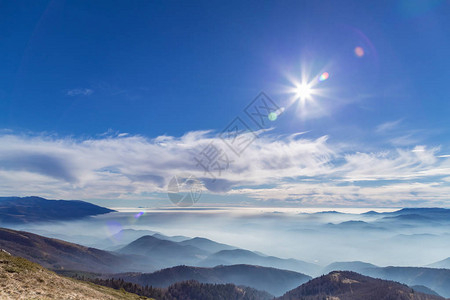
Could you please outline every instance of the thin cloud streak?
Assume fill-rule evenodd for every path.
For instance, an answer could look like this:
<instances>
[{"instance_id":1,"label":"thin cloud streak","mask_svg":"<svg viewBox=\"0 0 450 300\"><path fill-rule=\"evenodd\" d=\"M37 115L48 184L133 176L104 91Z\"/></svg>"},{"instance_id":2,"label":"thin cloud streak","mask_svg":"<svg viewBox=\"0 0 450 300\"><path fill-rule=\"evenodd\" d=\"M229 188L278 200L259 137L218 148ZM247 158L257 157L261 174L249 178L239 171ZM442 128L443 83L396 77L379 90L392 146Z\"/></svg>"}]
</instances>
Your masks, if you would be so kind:
<instances>
[{"instance_id":1,"label":"thin cloud streak","mask_svg":"<svg viewBox=\"0 0 450 300\"><path fill-rule=\"evenodd\" d=\"M375 132L380 133L382 133L390 131L398 127L398 126L403 120L404 119L400 119L398 120L385 122L381 124L376 127Z\"/></svg>"},{"instance_id":2,"label":"thin cloud streak","mask_svg":"<svg viewBox=\"0 0 450 300\"><path fill-rule=\"evenodd\" d=\"M66 95L71 96L87 96L91 95L94 91L92 89L84 88L79 88L75 89L72 89L67 91Z\"/></svg>"}]
</instances>

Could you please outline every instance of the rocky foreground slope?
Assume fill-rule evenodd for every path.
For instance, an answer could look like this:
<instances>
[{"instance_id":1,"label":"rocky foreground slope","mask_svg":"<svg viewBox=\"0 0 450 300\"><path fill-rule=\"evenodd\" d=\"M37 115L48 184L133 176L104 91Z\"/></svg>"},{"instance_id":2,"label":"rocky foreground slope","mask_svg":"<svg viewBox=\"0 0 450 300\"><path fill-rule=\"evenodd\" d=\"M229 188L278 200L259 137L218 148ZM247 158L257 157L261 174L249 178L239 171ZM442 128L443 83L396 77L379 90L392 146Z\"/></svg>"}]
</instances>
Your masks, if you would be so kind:
<instances>
[{"instance_id":1,"label":"rocky foreground slope","mask_svg":"<svg viewBox=\"0 0 450 300\"><path fill-rule=\"evenodd\" d=\"M123 291L109 288L60 276L42 267L23 258L13 256L2 250L0 253L0 299L4 300L15 299L59 299L71 299L96 300L100 299L111 300L126 300L149 299L145 297L141 297L137 295Z\"/></svg>"}]
</instances>

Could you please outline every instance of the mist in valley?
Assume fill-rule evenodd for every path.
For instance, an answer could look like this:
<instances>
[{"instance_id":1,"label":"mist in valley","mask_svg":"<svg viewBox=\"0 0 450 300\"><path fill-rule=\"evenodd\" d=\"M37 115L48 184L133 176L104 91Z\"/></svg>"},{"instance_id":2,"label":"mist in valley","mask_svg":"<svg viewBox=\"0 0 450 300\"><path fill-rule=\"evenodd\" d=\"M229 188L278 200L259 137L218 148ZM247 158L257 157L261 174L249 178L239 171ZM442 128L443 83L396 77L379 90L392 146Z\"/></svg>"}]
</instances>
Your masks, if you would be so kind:
<instances>
[{"instance_id":1,"label":"mist in valley","mask_svg":"<svg viewBox=\"0 0 450 300\"><path fill-rule=\"evenodd\" d=\"M174 240L180 241L192 237L204 237L222 243L268 255L284 258L293 258L323 266L333 262L354 261L362 261L381 266L425 266L449 257L448 249L450 245L450 224L444 220L425 222L419 219L398 218L390 212L361 214L351 213L341 213L332 211L311 213L300 213L296 211L283 211L267 209L212 208L186 210L168 209L129 212L116 212L75 221L14 225L9 227L105 250L116 251L144 235L161 234L165 236L177 236ZM136 231L128 230L128 234L122 234L128 228Z\"/></svg>"}]
</instances>

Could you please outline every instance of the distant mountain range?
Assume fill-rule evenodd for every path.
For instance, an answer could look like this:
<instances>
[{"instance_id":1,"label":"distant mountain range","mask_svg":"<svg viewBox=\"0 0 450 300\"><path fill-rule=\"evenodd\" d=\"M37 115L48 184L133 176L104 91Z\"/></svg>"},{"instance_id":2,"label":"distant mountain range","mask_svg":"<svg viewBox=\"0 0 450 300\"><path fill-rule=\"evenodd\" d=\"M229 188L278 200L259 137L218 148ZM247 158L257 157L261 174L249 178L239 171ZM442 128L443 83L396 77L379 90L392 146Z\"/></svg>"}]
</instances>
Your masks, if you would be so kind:
<instances>
[{"instance_id":1,"label":"distant mountain range","mask_svg":"<svg viewBox=\"0 0 450 300\"><path fill-rule=\"evenodd\" d=\"M194 237L196 238L188 239L179 242L179 244L183 245L187 245L197 247L204 250L211 252L217 252L225 250L231 250L238 249L235 247L220 243L218 243L208 239L199 237Z\"/></svg>"},{"instance_id":2,"label":"distant mountain range","mask_svg":"<svg viewBox=\"0 0 450 300\"><path fill-rule=\"evenodd\" d=\"M250 265L232 265L230 266L219 266L212 268L204 268L184 266L179 266L158 271L153 273L145 274L117 274L109 275L109 277L120 278L125 281L139 284L143 286L149 285L155 287L165 288L177 282L191 280L195 280L202 283L213 283L217 284L230 283L237 285L248 286L260 290L264 290L276 296L280 296L286 291L306 282L312 277L296 272Z\"/></svg>"},{"instance_id":3,"label":"distant mountain range","mask_svg":"<svg viewBox=\"0 0 450 300\"><path fill-rule=\"evenodd\" d=\"M249 264L288 270L309 274L316 274L320 271L321 267L317 265L299 260L293 259L283 259L272 256L268 256L258 253L215 242L208 239L198 237L179 242L163 239L156 238L156 235L149 235L141 237L116 251L119 253L145 256L154 265L159 268L165 268L182 264L203 267L213 267L221 265Z\"/></svg>"},{"instance_id":4,"label":"distant mountain range","mask_svg":"<svg viewBox=\"0 0 450 300\"><path fill-rule=\"evenodd\" d=\"M110 273L118 272L135 271L156 270L153 266L140 257L122 255L83 246L55 239L48 238L27 232L11 230L11 229L0 228L0 248L5 250L14 255L22 257L39 264L47 268L55 270L74 270L103 273L105 272Z\"/></svg>"},{"instance_id":5,"label":"distant mountain range","mask_svg":"<svg viewBox=\"0 0 450 300\"><path fill-rule=\"evenodd\" d=\"M75 270L102 273L135 272L149 273L157 270L180 265L191 265L194 270L205 270L199 266L209 270L219 265L255 265L293 271L304 274L325 274L333 270L353 271L369 276L390 280L394 280L411 286L420 285L430 289L445 297L450 297L450 269L445 269L410 267L378 267L374 265L362 262L339 262L331 264L324 268L316 265L292 259L282 259L242 249L223 250L212 252L219 249L233 247L202 238L189 239L179 242L158 239L154 236L143 236L114 252L106 251L82 246L25 232L16 231L8 229L0 229L0 247L7 250L16 255L24 257L51 269L60 270ZM196 280L207 283L225 283L218 279L215 281L208 277L188 276L179 278L179 280ZM136 232L125 230L123 234L137 235L153 232L149 231ZM277 290L271 286L270 291L276 295L287 290ZM241 282L230 282L238 284L245 284ZM261 287L248 284L254 288ZM138 278L140 274L135 274L134 277Z\"/></svg>"},{"instance_id":6,"label":"distant mountain range","mask_svg":"<svg viewBox=\"0 0 450 300\"><path fill-rule=\"evenodd\" d=\"M197 289L207 289L211 294L215 292L213 286L204 286L200 284L224 284L229 283L239 286L243 285L259 290L264 290L276 296L280 296L287 291L303 284L301 288L295 289L279 299L323 299L323 291L328 291L328 296L338 297L343 300L348 299L373 299L369 298L353 298L364 294L377 295L387 288L392 291L386 294L393 299L444 299L435 294L448 297L450 293L450 269L400 267L380 267L362 262L344 262L334 263L324 268L322 272L332 269L341 269L330 274L342 274L321 276L319 281L313 280L305 284L312 277L296 272L252 265L256 261L264 263L264 259L273 264L286 264L290 261L264 255L241 249L223 250L210 254L209 250L216 250L227 246L210 240L194 238L179 242L158 239L153 236L141 237L124 247L118 252L110 252L78 245L55 239L48 238L26 232L0 228L0 248L18 256L23 257L57 271L66 271L70 270L99 273L117 273L113 275L103 275L103 279L113 277L140 284L166 288L180 281L196 280L200 283L191 285ZM245 264L238 264L208 268L178 266L151 273L144 273L155 269L153 262L164 259L168 261L175 257L193 257L206 254L211 258L226 260L250 260ZM345 270L357 270L367 276L396 281L416 287L414 294L411 288L397 283L386 283L365 277ZM350 296L346 288L349 283L354 294ZM220 287L232 293L237 292L232 288ZM315 289L318 283L326 288ZM424 296L417 291L434 295ZM189 289L189 284L183 288Z\"/></svg>"},{"instance_id":7,"label":"distant mountain range","mask_svg":"<svg viewBox=\"0 0 450 300\"><path fill-rule=\"evenodd\" d=\"M437 219L447 219L450 214L450 209L444 208L429 208L425 207L421 208L403 208L395 211L387 212L382 212L370 211L360 214L365 216L380 217L390 217L412 215L419 215L423 217L427 217ZM330 215L345 215L345 213L334 211L326 211L322 212L315 213L315 215L327 214Z\"/></svg>"},{"instance_id":8,"label":"distant mountain range","mask_svg":"<svg viewBox=\"0 0 450 300\"><path fill-rule=\"evenodd\" d=\"M113 212L113 210L95 205L90 203L77 200L49 200L39 197L0 197L0 224L9 224L24 223L39 222L55 220L67 220L83 218L85 217Z\"/></svg>"},{"instance_id":9,"label":"distant mountain range","mask_svg":"<svg viewBox=\"0 0 450 300\"><path fill-rule=\"evenodd\" d=\"M184 245L179 243L166 240L162 240L155 237L147 235L140 238L132 242L126 246L116 251L119 253L145 256L146 260L151 260L156 266L160 268L162 267L173 266L181 264L187 264L191 265L196 263L203 258L207 256L209 252L206 251L191 245Z\"/></svg>"},{"instance_id":10,"label":"distant mountain range","mask_svg":"<svg viewBox=\"0 0 450 300\"><path fill-rule=\"evenodd\" d=\"M450 213L450 209L433 207L435 208L404 208L397 211L385 213L384 214L398 215L415 214L427 215L431 217L431 216L443 218L441 217L448 217Z\"/></svg>"},{"instance_id":11,"label":"distant mountain range","mask_svg":"<svg viewBox=\"0 0 450 300\"><path fill-rule=\"evenodd\" d=\"M64 277L49 271L39 265L20 257L15 257L3 250L0 253L0 275L2 282L0 289L0 298L11 299L25 298L30 299L66 299L71 298L84 299L135 300L141 299L158 300L213 300L223 299L246 300L269 300L274 298L269 293L244 286L238 286L230 283L224 284L201 283L193 280L183 281L171 284L164 289L140 285L121 279L90 279L91 283ZM412 288L395 282L377 279L346 271L335 271L326 275L313 279L294 288L275 300L320 300L324 299L333 300L379 300L383 299L396 300L445 300L441 297L429 293L433 292L425 287ZM259 270L253 266L232 266L238 269L242 277L247 272L247 280L253 279L252 285L262 278ZM284 271L276 270L280 273L271 273L259 285L263 286L265 282L272 280L272 285L281 284L287 285L285 281L291 277ZM180 267L169 270L162 270L161 274L167 272L170 280L172 270L176 275L184 272L178 269L188 267ZM215 274L236 274L236 270L230 271L223 270ZM253 268L256 272L257 277L253 277L252 271L249 267ZM187 269L188 273L196 270ZM424 289L428 294L420 292ZM134 280L130 277L126 279Z\"/></svg>"},{"instance_id":12,"label":"distant mountain range","mask_svg":"<svg viewBox=\"0 0 450 300\"><path fill-rule=\"evenodd\" d=\"M60 239L87 246L104 250L113 251L120 249L139 238L146 235L150 235L161 240L168 240L177 242L191 239L190 237L182 236L167 236L155 231L149 230L139 230L127 228L123 229L112 235L105 238L100 238L91 235L75 234L70 235L66 234L56 233L46 230L36 229L31 226L25 231L30 231L37 234L46 236L48 237Z\"/></svg>"},{"instance_id":13,"label":"distant mountain range","mask_svg":"<svg viewBox=\"0 0 450 300\"><path fill-rule=\"evenodd\" d=\"M450 257L445 259L429 265L429 267L436 268L441 268L450 269Z\"/></svg>"},{"instance_id":14,"label":"distant mountain range","mask_svg":"<svg viewBox=\"0 0 450 300\"><path fill-rule=\"evenodd\" d=\"M127 229L121 231L112 237L123 234L142 234L137 236L136 239L129 244L124 246L119 252L131 252L135 254L146 254L150 248L157 246L173 247L184 249L184 250L189 249L193 250L194 248L198 249L194 252L198 252L200 258L201 254L210 253L226 250L233 250L238 248L229 245L223 244L204 238L199 237L191 238L183 236L178 236L172 237L163 235L158 233L149 235L142 235L143 232L150 232L141 230L137 231ZM121 240L124 240L123 235Z\"/></svg>"},{"instance_id":15,"label":"distant mountain range","mask_svg":"<svg viewBox=\"0 0 450 300\"><path fill-rule=\"evenodd\" d=\"M404 208L397 211L378 214L384 217L379 221L396 221L420 223L426 222L427 223L433 222L450 223L450 209L440 208Z\"/></svg>"},{"instance_id":16,"label":"distant mountain range","mask_svg":"<svg viewBox=\"0 0 450 300\"><path fill-rule=\"evenodd\" d=\"M316 274L321 268L317 265L299 260L293 259L282 259L277 257L261 255L251 251L240 249L236 249L234 250L223 250L209 256L205 259L199 262L198 266L211 267L219 265L242 264L250 264L276 268L290 270L307 274Z\"/></svg>"},{"instance_id":17,"label":"distant mountain range","mask_svg":"<svg viewBox=\"0 0 450 300\"><path fill-rule=\"evenodd\" d=\"M321 273L326 274L330 273L329 272L337 270L352 271L359 273L361 273L370 268L379 268L378 266L368 263L357 261L354 261L350 262L335 262L328 265L324 268L323 268Z\"/></svg>"},{"instance_id":18,"label":"distant mountain range","mask_svg":"<svg viewBox=\"0 0 450 300\"><path fill-rule=\"evenodd\" d=\"M189 245L179 245L178 243L165 240L160 240L151 236L145 236L129 244L126 249L136 248L136 251L151 247L145 252L130 252L124 253L110 252L66 242L61 240L49 238L26 232L0 228L0 249L4 249L14 255L23 257L55 271L66 273L70 270L94 273L143 272L150 272L156 269L154 263L161 259L170 264L171 259L177 260L176 255L180 255L181 260L186 251L201 251L206 254L206 251ZM137 282L157 286L166 287L175 282L194 279L206 283L232 283L238 285L247 285L254 288L266 287L276 295L280 295L284 292L310 279L307 275L290 271L256 266L243 265L239 266L224 266L215 268L177 267L149 274L127 273L125 278L133 278ZM217 246L214 242L206 242L202 240L201 244L206 248L212 245ZM192 239L194 243L199 239ZM120 275L114 275L117 279Z\"/></svg>"},{"instance_id":19,"label":"distant mountain range","mask_svg":"<svg viewBox=\"0 0 450 300\"><path fill-rule=\"evenodd\" d=\"M382 268L370 268L361 273L365 275L384 279L397 281L412 286L417 285L421 285L431 289L440 295L445 297L450 298L450 269L421 268L417 267L386 267Z\"/></svg>"},{"instance_id":20,"label":"distant mountain range","mask_svg":"<svg viewBox=\"0 0 450 300\"><path fill-rule=\"evenodd\" d=\"M345 232L354 232L363 231L371 233L375 233L390 232L393 228L397 229L402 228L409 228L432 225L435 226L448 226L450 223L450 209L440 208L406 208L391 212L384 212L380 213L373 211L355 215L356 216L355 220L350 219L354 214L345 214L333 211L316 213L311 215L325 215L333 217L333 221L322 225L328 231L333 230L339 233ZM347 220L342 217L347 215Z\"/></svg>"},{"instance_id":21,"label":"distant mountain range","mask_svg":"<svg viewBox=\"0 0 450 300\"><path fill-rule=\"evenodd\" d=\"M354 272L342 271L335 271L314 279L288 292L276 300L319 300L323 299L336 300L357 300L361 299L368 300L379 300L383 299L398 300L444 300L444 298L438 296L420 293L405 285L394 282L364 276Z\"/></svg>"}]
</instances>

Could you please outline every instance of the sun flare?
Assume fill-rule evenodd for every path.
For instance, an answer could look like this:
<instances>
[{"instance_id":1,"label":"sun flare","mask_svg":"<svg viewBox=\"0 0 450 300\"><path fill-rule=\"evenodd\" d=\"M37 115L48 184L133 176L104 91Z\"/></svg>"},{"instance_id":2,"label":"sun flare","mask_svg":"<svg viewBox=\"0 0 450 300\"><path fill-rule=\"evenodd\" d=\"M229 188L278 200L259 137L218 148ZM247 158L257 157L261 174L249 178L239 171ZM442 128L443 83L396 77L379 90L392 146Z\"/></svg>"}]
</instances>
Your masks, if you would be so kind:
<instances>
[{"instance_id":1,"label":"sun flare","mask_svg":"<svg viewBox=\"0 0 450 300\"><path fill-rule=\"evenodd\" d=\"M284 91L288 96L288 100L286 108L292 107L297 110L298 116L303 119L309 118L313 118L327 114L327 100L330 99L330 90L328 82L331 74L323 69L314 75L309 72L308 68L304 67L299 74L294 75L292 74L284 74L290 84L284 87Z\"/></svg>"},{"instance_id":2,"label":"sun flare","mask_svg":"<svg viewBox=\"0 0 450 300\"><path fill-rule=\"evenodd\" d=\"M306 83L300 83L296 88L296 94L297 98L302 99L300 100L305 100L311 97L312 91L312 89L310 85Z\"/></svg>"}]
</instances>

